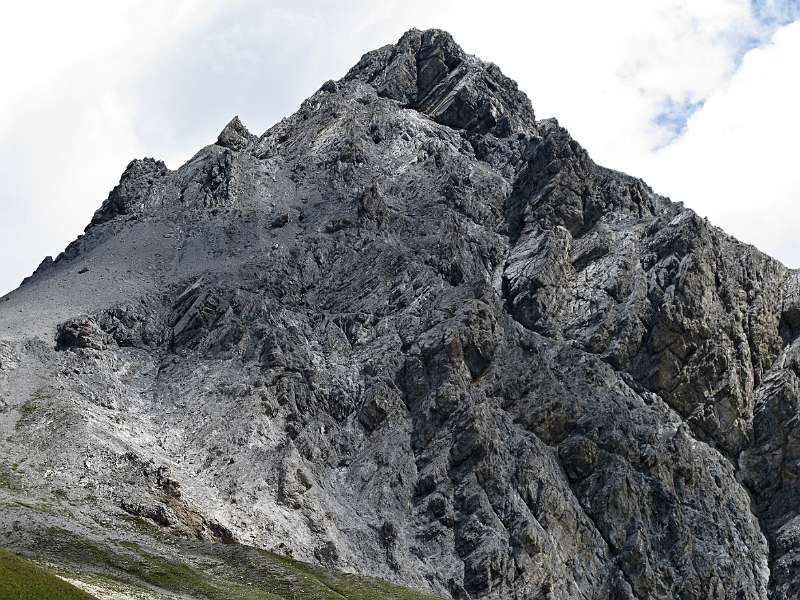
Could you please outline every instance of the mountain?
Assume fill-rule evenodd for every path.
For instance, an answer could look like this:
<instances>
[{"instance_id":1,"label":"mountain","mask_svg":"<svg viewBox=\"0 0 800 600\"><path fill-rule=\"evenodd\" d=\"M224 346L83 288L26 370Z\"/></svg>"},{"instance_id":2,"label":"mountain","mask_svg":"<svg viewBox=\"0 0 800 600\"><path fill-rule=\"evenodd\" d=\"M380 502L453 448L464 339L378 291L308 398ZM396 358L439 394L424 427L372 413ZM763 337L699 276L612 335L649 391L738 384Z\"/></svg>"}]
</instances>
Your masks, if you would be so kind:
<instances>
[{"instance_id":1,"label":"mountain","mask_svg":"<svg viewBox=\"0 0 800 600\"><path fill-rule=\"evenodd\" d=\"M97 571L98 553L79 552L63 538L137 546L213 573L213 556L247 545L339 570L382 578L427 593L455 598L596 599L791 599L800 594L800 273L732 238L690 210L657 194L641 180L597 165L555 120L536 120L530 100L496 67L467 54L444 32L410 30L396 43L368 53L339 81L328 81L292 115L258 137L234 118L212 143L174 172L153 158L132 161L83 234L0 303L0 544L33 557Z\"/></svg>"}]
</instances>

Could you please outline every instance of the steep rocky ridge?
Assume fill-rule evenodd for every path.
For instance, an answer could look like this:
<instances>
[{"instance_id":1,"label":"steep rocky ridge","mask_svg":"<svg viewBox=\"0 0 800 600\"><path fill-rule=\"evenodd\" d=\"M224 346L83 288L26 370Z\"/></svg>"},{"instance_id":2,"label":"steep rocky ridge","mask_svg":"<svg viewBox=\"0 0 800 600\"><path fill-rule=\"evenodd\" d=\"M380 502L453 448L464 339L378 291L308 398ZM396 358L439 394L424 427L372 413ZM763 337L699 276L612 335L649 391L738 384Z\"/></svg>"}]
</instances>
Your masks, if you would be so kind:
<instances>
[{"instance_id":1,"label":"steep rocky ridge","mask_svg":"<svg viewBox=\"0 0 800 600\"><path fill-rule=\"evenodd\" d=\"M0 510L1 542L23 548L32 531L53 519L78 531L114 530L134 517L181 535L228 543L238 541L459 598L795 598L800 592L798 449L800 294L798 274L653 191L641 180L598 166L555 120L536 120L530 102L498 68L464 53L446 32L411 30L398 43L367 53L342 80L327 82L292 115L257 137L234 118L211 144L174 172L155 159L134 160L80 238L0 302L0 443L8 500L30 505Z\"/></svg>"}]
</instances>

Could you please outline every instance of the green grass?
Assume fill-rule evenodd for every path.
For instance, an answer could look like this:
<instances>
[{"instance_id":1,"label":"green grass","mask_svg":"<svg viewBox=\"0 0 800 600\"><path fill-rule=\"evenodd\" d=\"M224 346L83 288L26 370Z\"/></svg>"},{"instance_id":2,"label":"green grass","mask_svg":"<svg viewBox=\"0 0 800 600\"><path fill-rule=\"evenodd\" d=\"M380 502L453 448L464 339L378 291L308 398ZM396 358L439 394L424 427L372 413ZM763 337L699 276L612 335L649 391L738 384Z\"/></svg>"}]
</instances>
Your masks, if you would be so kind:
<instances>
[{"instance_id":1,"label":"green grass","mask_svg":"<svg viewBox=\"0 0 800 600\"><path fill-rule=\"evenodd\" d=\"M313 593L309 598L318 598L328 600L345 598L349 600L437 600L435 596L426 595L409 589L394 585L380 579L356 576L328 570L305 563L293 560L287 557L262 551L263 554L271 560L283 565L290 571L304 578L309 586L314 588Z\"/></svg>"},{"instance_id":2,"label":"green grass","mask_svg":"<svg viewBox=\"0 0 800 600\"><path fill-rule=\"evenodd\" d=\"M48 387L41 387L30 393L30 398L19 407L20 420L17 424L17 430L22 426L22 420L31 415L38 410L40 404L49 400L55 397L55 393L53 389Z\"/></svg>"},{"instance_id":3,"label":"green grass","mask_svg":"<svg viewBox=\"0 0 800 600\"><path fill-rule=\"evenodd\" d=\"M14 491L19 489L24 473L17 464L7 465L0 463L0 489L11 491Z\"/></svg>"},{"instance_id":4,"label":"green grass","mask_svg":"<svg viewBox=\"0 0 800 600\"><path fill-rule=\"evenodd\" d=\"M30 561L0 548L0 600L96 600L94 597L71 585Z\"/></svg>"},{"instance_id":5,"label":"green grass","mask_svg":"<svg viewBox=\"0 0 800 600\"><path fill-rule=\"evenodd\" d=\"M99 544L58 528L50 528L47 533L47 559L57 561L72 577L111 589L157 589L204 600L434 600L433 596L426 595L373 578L354 576L322 568L247 546L214 544L171 538L172 549L168 558L128 540Z\"/></svg>"},{"instance_id":6,"label":"green grass","mask_svg":"<svg viewBox=\"0 0 800 600\"><path fill-rule=\"evenodd\" d=\"M34 412L37 408L36 404L31 401L27 401L21 405L19 410L21 417L25 418Z\"/></svg>"},{"instance_id":7,"label":"green grass","mask_svg":"<svg viewBox=\"0 0 800 600\"><path fill-rule=\"evenodd\" d=\"M20 419L16 422L15 428L19 431L25 424L26 418L33 414L38 408L36 404L32 400L28 400L19 407Z\"/></svg>"}]
</instances>

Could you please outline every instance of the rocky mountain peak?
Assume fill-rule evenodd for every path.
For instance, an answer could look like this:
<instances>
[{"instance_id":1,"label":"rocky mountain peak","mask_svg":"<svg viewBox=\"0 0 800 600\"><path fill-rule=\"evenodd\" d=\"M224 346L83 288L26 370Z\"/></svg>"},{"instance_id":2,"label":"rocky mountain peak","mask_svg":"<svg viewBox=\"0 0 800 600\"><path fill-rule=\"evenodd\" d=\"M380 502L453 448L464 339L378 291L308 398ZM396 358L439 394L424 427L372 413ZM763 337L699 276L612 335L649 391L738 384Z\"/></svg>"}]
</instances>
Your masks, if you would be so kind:
<instances>
[{"instance_id":1,"label":"rocky mountain peak","mask_svg":"<svg viewBox=\"0 0 800 600\"><path fill-rule=\"evenodd\" d=\"M345 80L357 79L371 83L382 97L391 98L428 115L436 121L452 127L482 133L492 132L502 137L523 129L530 129L534 122L534 113L529 100L517 87L516 83L502 74L499 68L465 53L447 32L434 29L423 31L412 29L404 34L397 44L386 46L366 54L345 76Z\"/></svg>"},{"instance_id":2,"label":"rocky mountain peak","mask_svg":"<svg viewBox=\"0 0 800 600\"><path fill-rule=\"evenodd\" d=\"M342 79L325 83L293 113L256 139L235 117L209 145L173 172L154 159L133 161L81 237L0 303L0 483L28 474L23 484L0 488L1 531L7 546L42 549L55 523L85 537L106 538L102 524L155 551L170 552L161 535L250 544L332 567L375 575L454 599L515 598L790 600L800 586L800 520L797 429L800 418L800 294L799 275L628 175L599 166L556 120L536 121L529 101L498 68L465 53L446 32L409 30L398 42L367 53Z\"/></svg>"}]
</instances>

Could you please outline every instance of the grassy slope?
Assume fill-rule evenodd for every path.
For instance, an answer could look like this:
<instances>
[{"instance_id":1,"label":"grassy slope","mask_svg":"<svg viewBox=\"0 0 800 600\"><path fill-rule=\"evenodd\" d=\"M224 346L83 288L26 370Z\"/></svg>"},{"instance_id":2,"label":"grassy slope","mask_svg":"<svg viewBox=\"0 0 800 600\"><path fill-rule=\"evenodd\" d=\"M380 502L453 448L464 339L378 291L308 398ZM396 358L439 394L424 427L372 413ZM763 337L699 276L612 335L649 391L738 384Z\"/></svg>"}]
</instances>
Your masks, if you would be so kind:
<instances>
[{"instance_id":1,"label":"grassy slope","mask_svg":"<svg viewBox=\"0 0 800 600\"><path fill-rule=\"evenodd\" d=\"M44 569L29 561L0 548L0 600L93 600L93 597L58 578Z\"/></svg>"},{"instance_id":2,"label":"grassy slope","mask_svg":"<svg viewBox=\"0 0 800 600\"><path fill-rule=\"evenodd\" d=\"M376 579L340 573L246 546L211 544L174 539L168 557L130 541L91 542L82 537L58 528L47 530L46 540L37 545L44 553L41 559L58 563L60 573L104 589L131 593L142 592L165 598L188 597L206 600L437 600L430 596ZM87 600L92 597L77 590L77 595L10 595L7 600L33 600L58 598ZM0 600L6 600L6 596L0 593Z\"/></svg>"}]
</instances>

